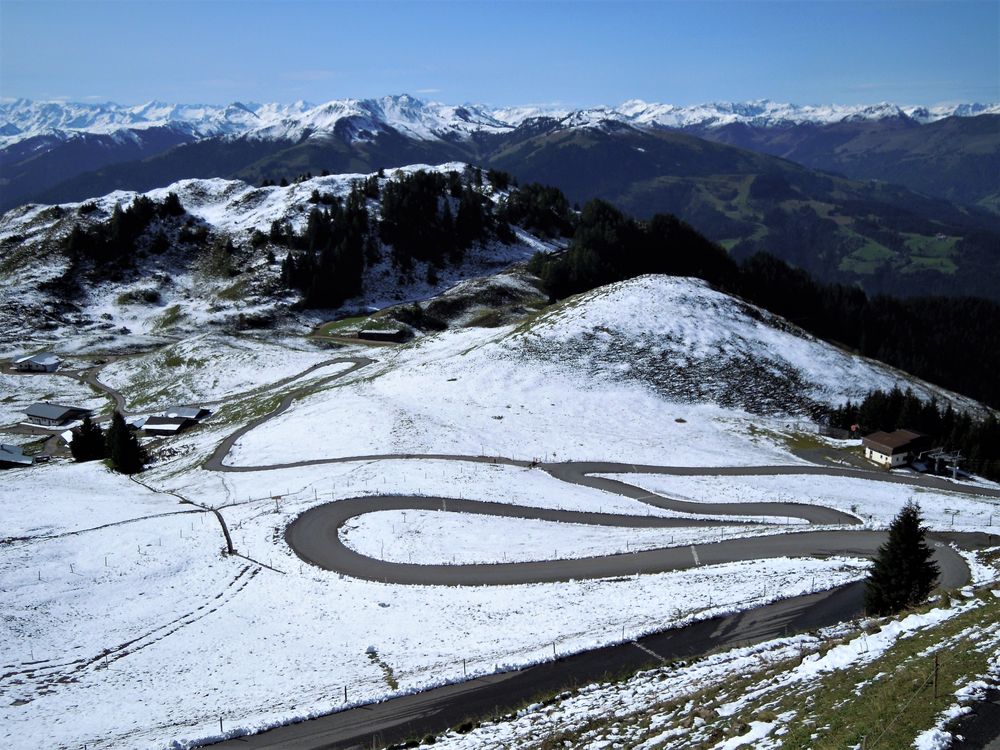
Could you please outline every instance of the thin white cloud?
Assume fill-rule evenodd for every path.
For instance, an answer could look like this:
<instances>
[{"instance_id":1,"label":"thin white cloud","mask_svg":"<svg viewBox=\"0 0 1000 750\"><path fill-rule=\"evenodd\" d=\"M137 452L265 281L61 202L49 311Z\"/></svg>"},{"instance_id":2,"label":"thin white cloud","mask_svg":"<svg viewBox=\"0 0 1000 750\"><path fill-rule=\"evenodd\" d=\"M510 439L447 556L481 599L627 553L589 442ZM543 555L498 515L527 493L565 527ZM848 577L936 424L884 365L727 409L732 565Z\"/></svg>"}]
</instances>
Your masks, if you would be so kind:
<instances>
[{"instance_id":1,"label":"thin white cloud","mask_svg":"<svg viewBox=\"0 0 1000 750\"><path fill-rule=\"evenodd\" d=\"M419 94L431 94L440 93L442 90L438 88L423 88L419 89L416 89L414 93Z\"/></svg>"}]
</instances>

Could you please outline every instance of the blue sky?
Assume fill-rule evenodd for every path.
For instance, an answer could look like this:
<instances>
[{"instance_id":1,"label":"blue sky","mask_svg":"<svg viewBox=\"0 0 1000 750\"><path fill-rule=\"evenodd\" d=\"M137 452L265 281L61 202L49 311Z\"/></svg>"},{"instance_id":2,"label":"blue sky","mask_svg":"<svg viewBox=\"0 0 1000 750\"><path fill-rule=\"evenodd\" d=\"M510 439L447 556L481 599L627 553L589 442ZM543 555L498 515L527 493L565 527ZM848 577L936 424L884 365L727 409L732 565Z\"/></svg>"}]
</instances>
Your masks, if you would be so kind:
<instances>
[{"instance_id":1,"label":"blue sky","mask_svg":"<svg viewBox=\"0 0 1000 750\"><path fill-rule=\"evenodd\" d=\"M136 103L152 100L216 103L235 101L312 101L402 93L454 103L473 101L499 105L546 103L586 106L635 98L680 104L761 98L800 103L866 103L886 100L910 104L1000 100L1000 3L994 2L622 2L237 2L185 2L0 0L0 96Z\"/></svg>"}]
</instances>

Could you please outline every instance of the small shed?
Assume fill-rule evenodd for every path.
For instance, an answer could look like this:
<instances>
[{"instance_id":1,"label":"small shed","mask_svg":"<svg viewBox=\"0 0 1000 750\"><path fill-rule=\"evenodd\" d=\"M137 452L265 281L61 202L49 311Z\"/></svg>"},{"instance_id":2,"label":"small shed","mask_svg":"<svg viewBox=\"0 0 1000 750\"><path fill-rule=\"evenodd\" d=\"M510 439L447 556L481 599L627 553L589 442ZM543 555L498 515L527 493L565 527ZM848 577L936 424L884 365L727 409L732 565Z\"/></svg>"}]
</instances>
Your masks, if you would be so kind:
<instances>
[{"instance_id":1,"label":"small shed","mask_svg":"<svg viewBox=\"0 0 1000 750\"><path fill-rule=\"evenodd\" d=\"M44 402L32 404L26 411L27 421L40 426L49 427L57 427L72 421L83 418L92 412L87 409Z\"/></svg>"},{"instance_id":2,"label":"small shed","mask_svg":"<svg viewBox=\"0 0 1000 750\"><path fill-rule=\"evenodd\" d=\"M916 454L923 447L924 435L912 431L899 429L892 432L879 431L864 437L862 441L865 451L865 458L877 464L891 468L904 465L910 462Z\"/></svg>"},{"instance_id":3,"label":"small shed","mask_svg":"<svg viewBox=\"0 0 1000 750\"><path fill-rule=\"evenodd\" d=\"M4 444L0 444L0 469L13 468L23 466L29 466L33 464L33 458L24 454L21 446Z\"/></svg>"},{"instance_id":4,"label":"small shed","mask_svg":"<svg viewBox=\"0 0 1000 750\"><path fill-rule=\"evenodd\" d=\"M49 352L46 352L20 358L14 361L14 369L18 371L27 372L55 372L58 368L62 361L56 354Z\"/></svg>"},{"instance_id":5,"label":"small shed","mask_svg":"<svg viewBox=\"0 0 1000 750\"><path fill-rule=\"evenodd\" d=\"M151 435L175 435L195 424L195 420L182 417L149 416L145 421L142 428L145 433Z\"/></svg>"},{"instance_id":6,"label":"small shed","mask_svg":"<svg viewBox=\"0 0 1000 750\"><path fill-rule=\"evenodd\" d=\"M212 413L209 409L201 407L172 406L165 410L161 416L171 418L183 418L198 421L205 418Z\"/></svg>"}]
</instances>

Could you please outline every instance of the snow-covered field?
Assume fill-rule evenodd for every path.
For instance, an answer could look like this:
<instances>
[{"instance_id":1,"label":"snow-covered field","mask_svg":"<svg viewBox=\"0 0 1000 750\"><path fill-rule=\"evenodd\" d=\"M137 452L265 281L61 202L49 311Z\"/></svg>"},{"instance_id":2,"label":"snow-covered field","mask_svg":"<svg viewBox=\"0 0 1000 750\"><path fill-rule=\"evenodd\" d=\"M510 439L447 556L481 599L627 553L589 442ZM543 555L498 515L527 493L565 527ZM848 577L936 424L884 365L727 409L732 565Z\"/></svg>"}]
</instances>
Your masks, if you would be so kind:
<instances>
[{"instance_id":1,"label":"snow-covered field","mask_svg":"<svg viewBox=\"0 0 1000 750\"><path fill-rule=\"evenodd\" d=\"M746 306L691 279L646 276L584 294L527 326L447 331L386 354L385 361L339 387L335 399L323 394L306 397L263 429L252 431L239 441L229 459L231 465L253 465L252 456L265 454L278 461L372 454L424 452L497 455L530 460L602 460L673 465L727 465L793 462L786 450L750 428L785 425L780 413L770 419L742 411L753 404L777 405L784 394L803 394L807 400L840 403L876 388L890 389L896 382L966 407L970 402L875 363L853 357L794 329L782 330L751 315ZM292 434L309 434L318 438L305 444L287 439ZM801 401L801 396L787 395L787 402Z\"/></svg>"},{"instance_id":2,"label":"snow-covered field","mask_svg":"<svg viewBox=\"0 0 1000 750\"><path fill-rule=\"evenodd\" d=\"M548 521L513 518L490 518L470 514L430 511L383 511L356 517L342 528L341 537L348 547L368 556L393 562L424 564L450 563L456 564L512 562L557 559L568 559L719 541L727 537L751 535L757 531L752 527L723 527L655 529L617 529Z\"/></svg>"},{"instance_id":3,"label":"snow-covered field","mask_svg":"<svg viewBox=\"0 0 1000 750\"><path fill-rule=\"evenodd\" d=\"M97 393L88 386L72 378L57 374L40 373L27 375L12 375L0 373L0 426L9 426L25 420L25 411L32 403L48 401L66 405L98 410L108 406L109 402L107 398Z\"/></svg>"},{"instance_id":4,"label":"snow-covered field","mask_svg":"<svg viewBox=\"0 0 1000 750\"><path fill-rule=\"evenodd\" d=\"M405 494L477 499L539 507L626 514L676 516L634 500L560 481L542 470L447 459L349 459L395 453L484 454L553 461L581 459L688 466L786 464L799 462L773 434L790 420L784 413L763 418L721 398L722 386L688 393L691 377L672 379L671 361L705 374L721 360L733 369L759 349L768 366L754 371L774 383L799 382L811 398L845 399L858 387L894 382L895 374L858 360L851 385L829 378L831 367L849 368L845 355L791 331L770 332L695 281L643 278L580 298L527 326L452 330L367 354L378 361L318 386L340 366L331 364L292 384L284 381L312 365L343 353L239 338L196 337L150 355L120 359L101 374L134 401L228 401L207 424L174 438L140 479L158 493L95 465L52 464L6 473L0 491L5 543L0 544L0 584L6 608L0 631L4 670L15 675L0 683L0 739L10 747L167 747L221 736L235 735L323 712L354 704L534 662L716 614L859 579L868 567L864 560L775 559L629 578L497 587L402 586L342 577L302 563L283 540L286 525L314 505L360 495ZM345 533L350 544L385 559L436 562L574 557L715 537L722 531L596 529L564 524L407 513L407 520L388 514L360 518ZM801 478L813 485L771 485L757 476L753 482L730 482L732 498L776 500L774 492L884 518L911 493L883 488L871 492L824 477ZM243 472L208 472L202 463L224 438L301 384L310 388L287 412L247 433L226 462L245 467L341 456L343 463ZM226 557L217 518L198 506L220 507L241 557ZM617 313L612 294L639 300ZM700 309L701 325L683 314L690 306Z\"/></svg>"},{"instance_id":5,"label":"snow-covered field","mask_svg":"<svg viewBox=\"0 0 1000 750\"><path fill-rule=\"evenodd\" d=\"M858 578L866 564L847 560L774 560L615 581L590 581L491 588L404 587L347 579L302 564L281 541L280 530L303 509L330 498L405 487L429 493L443 489L525 501L534 496L547 505L560 482L539 471L441 461L396 461L316 467L285 477L286 472L224 475L227 491L212 488L219 475L204 475L204 499L259 498L224 510L239 551L277 570L222 556L222 533L210 513L161 516L181 510L198 511L170 495L153 493L97 465L56 465L10 474L3 512L25 539L0 550L0 582L8 609L0 635L6 670L19 673L3 684L2 735L6 746L164 747L171 741L216 737L220 715L228 732L243 731L341 707L343 686L348 686L350 704L460 679L464 668L472 675L549 658L553 650L564 653L619 640L675 623ZM640 512L643 505L585 488L564 487L558 506ZM29 505L17 504L40 480L45 490ZM86 531L81 529L128 520L132 522ZM50 515L39 523L36 505ZM380 664L390 666L394 688ZM620 540L612 536L602 546L614 547ZM366 652L374 645L378 663Z\"/></svg>"},{"instance_id":6,"label":"snow-covered field","mask_svg":"<svg viewBox=\"0 0 1000 750\"><path fill-rule=\"evenodd\" d=\"M857 478L796 476L792 475L754 476L750 482L745 476L679 476L628 473L604 475L674 498L702 502L791 502L817 504L851 513L880 526L888 524L908 500L914 500L920 505L925 524L933 530L991 531L1000 525L1000 499L974 496Z\"/></svg>"}]
</instances>

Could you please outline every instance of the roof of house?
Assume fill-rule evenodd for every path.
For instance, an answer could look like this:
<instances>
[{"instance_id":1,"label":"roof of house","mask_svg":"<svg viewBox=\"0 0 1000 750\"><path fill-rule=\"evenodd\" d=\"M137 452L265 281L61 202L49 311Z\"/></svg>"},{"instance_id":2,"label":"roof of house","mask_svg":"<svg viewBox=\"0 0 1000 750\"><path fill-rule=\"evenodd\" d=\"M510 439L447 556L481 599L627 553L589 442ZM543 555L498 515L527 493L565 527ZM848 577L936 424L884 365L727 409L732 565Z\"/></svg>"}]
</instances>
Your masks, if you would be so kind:
<instances>
[{"instance_id":1,"label":"roof of house","mask_svg":"<svg viewBox=\"0 0 1000 750\"><path fill-rule=\"evenodd\" d=\"M210 413L209 410L202 407L188 407L178 406L176 407L170 407L165 411L163 416L167 417L193 419L199 419Z\"/></svg>"},{"instance_id":2,"label":"roof of house","mask_svg":"<svg viewBox=\"0 0 1000 750\"><path fill-rule=\"evenodd\" d=\"M890 455L894 453L901 452L914 441L924 436L922 434L907 430L900 429L890 433L881 431L873 433L863 438L863 442L877 448L884 449L879 451Z\"/></svg>"},{"instance_id":3,"label":"roof of house","mask_svg":"<svg viewBox=\"0 0 1000 750\"><path fill-rule=\"evenodd\" d=\"M60 363L62 360L56 354L49 352L46 352L28 356L15 360L15 364L19 364L27 362L31 362L43 366Z\"/></svg>"},{"instance_id":4,"label":"roof of house","mask_svg":"<svg viewBox=\"0 0 1000 750\"><path fill-rule=\"evenodd\" d=\"M142 429L149 431L151 429L164 432L171 431L178 431L191 423L191 419L180 417L170 417L150 416L145 421Z\"/></svg>"},{"instance_id":5,"label":"roof of house","mask_svg":"<svg viewBox=\"0 0 1000 750\"><path fill-rule=\"evenodd\" d=\"M29 456L24 455L22 447L14 445L0 444L0 462L12 463L26 465L32 465L33 459Z\"/></svg>"},{"instance_id":6,"label":"roof of house","mask_svg":"<svg viewBox=\"0 0 1000 750\"><path fill-rule=\"evenodd\" d=\"M62 421L77 415L90 414L90 410L78 407L68 406L45 402L32 404L25 412L28 417Z\"/></svg>"}]
</instances>

